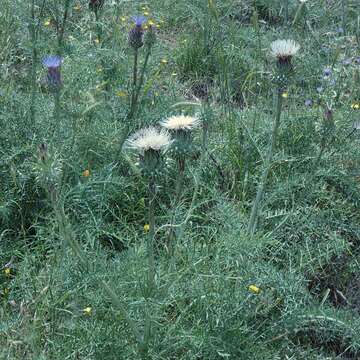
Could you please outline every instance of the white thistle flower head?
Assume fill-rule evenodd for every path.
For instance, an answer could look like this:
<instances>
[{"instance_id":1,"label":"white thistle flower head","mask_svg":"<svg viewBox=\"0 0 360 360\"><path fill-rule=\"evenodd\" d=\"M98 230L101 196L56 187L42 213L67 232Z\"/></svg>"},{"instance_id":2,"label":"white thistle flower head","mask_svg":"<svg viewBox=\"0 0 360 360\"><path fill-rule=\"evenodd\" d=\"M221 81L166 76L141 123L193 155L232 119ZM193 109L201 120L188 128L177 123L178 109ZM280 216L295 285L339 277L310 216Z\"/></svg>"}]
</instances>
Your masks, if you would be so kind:
<instances>
[{"instance_id":1,"label":"white thistle flower head","mask_svg":"<svg viewBox=\"0 0 360 360\"><path fill-rule=\"evenodd\" d=\"M295 41L291 40L277 40L271 43L271 54L278 59L279 63L282 64L288 64L291 62L291 58L299 51L300 47Z\"/></svg>"},{"instance_id":2,"label":"white thistle flower head","mask_svg":"<svg viewBox=\"0 0 360 360\"><path fill-rule=\"evenodd\" d=\"M177 131L182 130L191 130L199 126L201 122L200 122L199 118L191 116L179 115L175 115L177 116L172 116L161 122L160 125L169 130Z\"/></svg>"},{"instance_id":3,"label":"white thistle flower head","mask_svg":"<svg viewBox=\"0 0 360 360\"><path fill-rule=\"evenodd\" d=\"M159 130L154 127L150 127L148 128L142 129L138 131L127 140L127 147L135 150L142 154L143 154L147 151L151 150L159 152L161 151L165 151L169 146L172 142L170 135L167 131L163 130Z\"/></svg>"}]
</instances>

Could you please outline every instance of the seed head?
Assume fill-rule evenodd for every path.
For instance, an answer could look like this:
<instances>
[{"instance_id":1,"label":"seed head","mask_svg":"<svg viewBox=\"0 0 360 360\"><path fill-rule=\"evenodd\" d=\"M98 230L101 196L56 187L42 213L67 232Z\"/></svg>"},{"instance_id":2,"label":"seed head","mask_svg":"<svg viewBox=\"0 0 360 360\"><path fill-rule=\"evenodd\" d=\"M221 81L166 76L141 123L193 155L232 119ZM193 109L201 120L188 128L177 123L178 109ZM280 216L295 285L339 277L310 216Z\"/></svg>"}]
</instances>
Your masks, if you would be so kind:
<instances>
[{"instance_id":1,"label":"seed head","mask_svg":"<svg viewBox=\"0 0 360 360\"><path fill-rule=\"evenodd\" d=\"M192 130L197 127L200 126L200 122L199 118L191 116L179 115L175 115L177 116L172 116L161 122L160 125L169 130L175 131L182 130Z\"/></svg>"},{"instance_id":2,"label":"seed head","mask_svg":"<svg viewBox=\"0 0 360 360\"><path fill-rule=\"evenodd\" d=\"M169 146L172 142L170 135L167 131L163 130L159 130L154 127L150 127L148 128L142 129L137 132L127 140L126 145L128 148L133 149L137 151L141 154L143 154L148 151L152 150L157 152L166 151Z\"/></svg>"},{"instance_id":3,"label":"seed head","mask_svg":"<svg viewBox=\"0 0 360 360\"><path fill-rule=\"evenodd\" d=\"M291 60L294 55L299 51L300 47L295 41L291 40L275 40L271 45L271 54L275 57L276 57L280 65L285 64L291 64Z\"/></svg>"}]
</instances>

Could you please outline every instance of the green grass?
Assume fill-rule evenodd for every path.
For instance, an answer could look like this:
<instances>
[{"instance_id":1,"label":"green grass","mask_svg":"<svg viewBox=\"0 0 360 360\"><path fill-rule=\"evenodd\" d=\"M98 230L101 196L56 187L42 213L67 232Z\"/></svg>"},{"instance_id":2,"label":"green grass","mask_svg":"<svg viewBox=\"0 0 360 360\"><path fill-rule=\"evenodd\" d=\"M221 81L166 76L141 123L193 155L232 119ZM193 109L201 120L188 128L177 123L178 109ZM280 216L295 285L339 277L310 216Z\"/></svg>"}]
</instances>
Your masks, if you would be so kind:
<instances>
[{"instance_id":1,"label":"green grass","mask_svg":"<svg viewBox=\"0 0 360 360\"><path fill-rule=\"evenodd\" d=\"M85 0L71 0L62 42L58 38L67 1L44 0L16 1L4 0L0 15L0 359L87 359L209 359L360 359L360 185L360 132L353 127L360 117L360 36L358 1L338 1L312 0L299 10L299 1L289 1L289 24L284 23L284 1L175 1L157 0L150 3L105 0L97 23ZM143 228L148 222L148 176L142 172L138 156L121 145L124 139L135 131L180 113L199 116L204 126L193 131L192 147L188 149L181 195L176 199L176 186L179 176L175 152L168 152L156 174L154 255L155 259L155 285L148 282L149 235ZM269 51L271 42L283 38L295 39L302 47L293 60L294 72L284 97L280 129L253 236L247 232L251 210L261 178L276 110L275 78L276 64ZM134 55L128 44L131 16L147 12L156 25L156 44L152 47L136 114L129 119ZM56 99L43 82L47 70L40 64L43 56L60 52L64 58L58 112L55 107ZM145 45L139 51L141 69L145 53ZM331 75L324 79L323 69L331 68ZM325 108L332 109L332 116L325 116ZM250 291L249 286L254 284L260 291ZM47 151L38 150L43 143ZM311 98L312 106L304 105Z\"/></svg>"}]
</instances>

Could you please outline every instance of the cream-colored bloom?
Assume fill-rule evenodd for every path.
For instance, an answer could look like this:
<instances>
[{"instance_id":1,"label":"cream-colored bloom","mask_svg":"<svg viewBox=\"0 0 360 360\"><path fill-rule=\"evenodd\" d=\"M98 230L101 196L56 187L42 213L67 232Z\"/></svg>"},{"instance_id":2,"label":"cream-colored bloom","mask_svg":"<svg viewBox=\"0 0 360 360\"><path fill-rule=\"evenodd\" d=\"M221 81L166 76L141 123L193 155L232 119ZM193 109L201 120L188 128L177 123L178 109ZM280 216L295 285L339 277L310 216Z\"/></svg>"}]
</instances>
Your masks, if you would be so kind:
<instances>
[{"instance_id":1,"label":"cream-colored bloom","mask_svg":"<svg viewBox=\"0 0 360 360\"><path fill-rule=\"evenodd\" d=\"M271 54L274 56L278 58L290 58L296 54L299 51L300 47L295 41L291 40L277 40L271 43Z\"/></svg>"},{"instance_id":2,"label":"cream-colored bloom","mask_svg":"<svg viewBox=\"0 0 360 360\"><path fill-rule=\"evenodd\" d=\"M172 116L161 122L160 125L169 130L191 130L199 126L200 122L199 118L191 116L179 115L175 116Z\"/></svg>"},{"instance_id":3,"label":"cream-colored bloom","mask_svg":"<svg viewBox=\"0 0 360 360\"><path fill-rule=\"evenodd\" d=\"M137 150L138 152L143 153L149 150L162 151L166 150L172 142L170 135L167 131L163 130L159 130L154 127L150 127L148 128L142 129L137 132L127 140L127 147L133 149Z\"/></svg>"}]
</instances>

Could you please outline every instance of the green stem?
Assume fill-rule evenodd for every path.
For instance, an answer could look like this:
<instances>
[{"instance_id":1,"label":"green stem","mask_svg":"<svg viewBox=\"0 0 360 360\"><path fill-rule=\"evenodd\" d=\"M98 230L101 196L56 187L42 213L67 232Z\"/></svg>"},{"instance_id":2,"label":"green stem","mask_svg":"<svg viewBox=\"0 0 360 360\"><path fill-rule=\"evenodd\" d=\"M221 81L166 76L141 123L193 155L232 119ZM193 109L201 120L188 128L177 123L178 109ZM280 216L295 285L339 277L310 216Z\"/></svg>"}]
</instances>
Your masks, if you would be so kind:
<instances>
[{"instance_id":1,"label":"green stem","mask_svg":"<svg viewBox=\"0 0 360 360\"><path fill-rule=\"evenodd\" d=\"M149 180L149 187L148 191L149 201L148 217L149 221L149 231L147 243L148 267L149 265L148 274L148 291L150 295L154 287L155 283L155 271L154 248L155 224L155 201L156 193L154 177L152 175Z\"/></svg>"},{"instance_id":2,"label":"green stem","mask_svg":"<svg viewBox=\"0 0 360 360\"><path fill-rule=\"evenodd\" d=\"M342 24L343 32L346 37L347 34L347 22L348 4L348 0L342 0Z\"/></svg>"},{"instance_id":3,"label":"green stem","mask_svg":"<svg viewBox=\"0 0 360 360\"><path fill-rule=\"evenodd\" d=\"M30 78L31 89L30 108L30 127L36 127L35 120L35 110L36 88L36 68L38 60L37 47L37 37L35 25L35 0L32 0L31 7L31 16L30 33L32 45L32 62Z\"/></svg>"},{"instance_id":4,"label":"green stem","mask_svg":"<svg viewBox=\"0 0 360 360\"><path fill-rule=\"evenodd\" d=\"M284 0L284 15L285 25L289 24L288 23L289 15L289 0Z\"/></svg>"},{"instance_id":5,"label":"green stem","mask_svg":"<svg viewBox=\"0 0 360 360\"><path fill-rule=\"evenodd\" d=\"M127 119L132 119L135 115L137 111L139 99L140 92L144 82L146 70L151 53L151 47L149 46L146 53L143 66L141 70L139 81L137 83L137 78L138 58L137 60L138 54L138 50L136 49L135 51L134 66L134 70L133 79L134 77L133 86L133 92L131 102L130 110Z\"/></svg>"},{"instance_id":6,"label":"green stem","mask_svg":"<svg viewBox=\"0 0 360 360\"><path fill-rule=\"evenodd\" d=\"M65 32L70 6L72 0L65 0L65 7L63 16L61 26L59 29L58 36L58 55L61 55L63 50L63 40Z\"/></svg>"},{"instance_id":7,"label":"green stem","mask_svg":"<svg viewBox=\"0 0 360 360\"><path fill-rule=\"evenodd\" d=\"M56 133L58 129L60 121L60 112L61 108L60 103L60 89L55 89L56 93L54 95L54 104L53 119L52 130L51 132L53 136L57 134Z\"/></svg>"},{"instance_id":8,"label":"green stem","mask_svg":"<svg viewBox=\"0 0 360 360\"><path fill-rule=\"evenodd\" d=\"M265 162L264 169L261 178L256 197L253 204L249 224L247 230L249 234L253 235L256 229L258 214L259 206L262 199L263 194L272 163L273 156L277 139L280 124L282 108L282 94L281 89L277 89L277 107L276 116L272 132L271 140L269 148Z\"/></svg>"}]
</instances>

